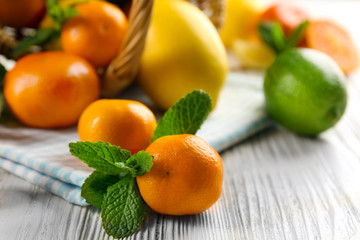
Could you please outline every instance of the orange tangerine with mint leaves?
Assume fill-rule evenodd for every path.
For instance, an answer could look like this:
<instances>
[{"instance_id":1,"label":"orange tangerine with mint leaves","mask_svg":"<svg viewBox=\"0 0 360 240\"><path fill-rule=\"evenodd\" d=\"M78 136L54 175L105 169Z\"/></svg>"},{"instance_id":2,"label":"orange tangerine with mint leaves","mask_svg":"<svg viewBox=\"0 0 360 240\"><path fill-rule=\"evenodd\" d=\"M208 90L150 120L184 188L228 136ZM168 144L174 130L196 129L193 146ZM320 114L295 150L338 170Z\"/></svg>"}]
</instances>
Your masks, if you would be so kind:
<instances>
[{"instance_id":1,"label":"orange tangerine with mint leaves","mask_svg":"<svg viewBox=\"0 0 360 240\"><path fill-rule=\"evenodd\" d=\"M149 173L137 177L137 181L141 195L146 203L155 211L159 213L171 215L183 215L196 214L204 211L213 205L219 198L222 192L223 172L223 167L220 155L203 139L194 135L188 134L182 134L162 137L153 142L146 150L149 153L154 156L153 166Z\"/></svg>"}]
</instances>

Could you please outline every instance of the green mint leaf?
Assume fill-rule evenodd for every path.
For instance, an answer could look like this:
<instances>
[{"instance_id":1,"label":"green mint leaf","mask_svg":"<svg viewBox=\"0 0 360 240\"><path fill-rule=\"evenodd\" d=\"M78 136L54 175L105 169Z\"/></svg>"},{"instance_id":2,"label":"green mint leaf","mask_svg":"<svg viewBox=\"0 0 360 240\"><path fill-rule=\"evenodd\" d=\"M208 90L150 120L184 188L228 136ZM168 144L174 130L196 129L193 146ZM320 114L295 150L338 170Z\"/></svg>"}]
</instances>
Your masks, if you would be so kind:
<instances>
[{"instance_id":1,"label":"green mint leaf","mask_svg":"<svg viewBox=\"0 0 360 240\"><path fill-rule=\"evenodd\" d=\"M51 28L47 28L45 29L38 29L34 34L27 37L20 41L12 51L12 56L17 57L25 53L31 46L38 45L43 45L52 41L60 36L60 32L57 31Z\"/></svg>"},{"instance_id":2,"label":"green mint leaf","mask_svg":"<svg viewBox=\"0 0 360 240\"><path fill-rule=\"evenodd\" d=\"M201 90L196 90L182 98L164 114L163 118L160 121L154 133L152 140L153 141L161 137L169 135L184 134L195 134L202 124L206 119L210 112L212 108L211 99L209 95L205 92Z\"/></svg>"},{"instance_id":3,"label":"green mint leaf","mask_svg":"<svg viewBox=\"0 0 360 240\"><path fill-rule=\"evenodd\" d=\"M104 230L107 234L116 238L124 238L134 233L138 229L145 217L147 211L147 207L140 195L135 178L129 175L127 175L115 184L109 187L108 188L103 200L101 208L101 216Z\"/></svg>"},{"instance_id":4,"label":"green mint leaf","mask_svg":"<svg viewBox=\"0 0 360 240\"><path fill-rule=\"evenodd\" d=\"M147 152L145 151L139 151L139 152L130 157L126 162L126 166L127 166L133 169L132 175L134 177L142 175L150 171L153 165L153 159L154 157Z\"/></svg>"},{"instance_id":5,"label":"green mint leaf","mask_svg":"<svg viewBox=\"0 0 360 240\"><path fill-rule=\"evenodd\" d=\"M309 22L310 21L303 21L291 34L287 40L286 43L286 49L289 49L297 46L302 39L304 33L307 26L308 26Z\"/></svg>"},{"instance_id":6,"label":"green mint leaf","mask_svg":"<svg viewBox=\"0 0 360 240\"><path fill-rule=\"evenodd\" d=\"M63 10L63 23L68 20L78 15L78 14L77 10L73 7L68 7L64 9Z\"/></svg>"},{"instance_id":7,"label":"green mint leaf","mask_svg":"<svg viewBox=\"0 0 360 240\"><path fill-rule=\"evenodd\" d=\"M48 0L46 1L47 13L51 18L54 25L54 28L58 29L61 28L63 13L63 11L58 1L59 0Z\"/></svg>"},{"instance_id":8,"label":"green mint leaf","mask_svg":"<svg viewBox=\"0 0 360 240\"><path fill-rule=\"evenodd\" d=\"M259 24L258 29L259 34L264 43L268 45L270 47L278 54L285 49L286 43L285 36L281 26L278 22L264 22Z\"/></svg>"},{"instance_id":9,"label":"green mint leaf","mask_svg":"<svg viewBox=\"0 0 360 240\"><path fill-rule=\"evenodd\" d=\"M60 5L59 4L58 0L46 0L46 6L47 10L56 8Z\"/></svg>"},{"instance_id":10,"label":"green mint leaf","mask_svg":"<svg viewBox=\"0 0 360 240\"><path fill-rule=\"evenodd\" d=\"M73 5L69 6L65 8L62 8L58 1L59 0L47 0L46 4L47 8L47 13L51 18L54 25L53 28L59 31L61 31L61 29L64 23L68 20L78 15L78 13L74 7Z\"/></svg>"},{"instance_id":11,"label":"green mint leaf","mask_svg":"<svg viewBox=\"0 0 360 240\"><path fill-rule=\"evenodd\" d=\"M22 55L27 52L30 47L35 45L38 46L43 46L47 44L52 42L60 37L62 26L66 23L64 22L79 14L73 6L68 7L63 9L59 4L58 0L47 0L46 3L47 10L47 14L51 17L53 25L51 28L41 28L36 30L35 33L21 40L17 45L12 51L11 55L14 57L18 57Z\"/></svg>"},{"instance_id":12,"label":"green mint leaf","mask_svg":"<svg viewBox=\"0 0 360 240\"><path fill-rule=\"evenodd\" d=\"M69 145L71 154L78 158L89 166L95 169L104 174L113 175L124 175L131 172L132 169L126 166L125 163L131 156L130 152L121 148L122 147L114 146L108 143L99 142L95 143L91 142L77 142L75 143L70 143Z\"/></svg>"},{"instance_id":13,"label":"green mint leaf","mask_svg":"<svg viewBox=\"0 0 360 240\"><path fill-rule=\"evenodd\" d=\"M117 176L106 175L100 172L96 171L94 171L85 181L81 187L81 195L84 199L85 197L86 202L96 207L100 208L105 194L107 193L107 189L110 185L111 186L119 181L119 177Z\"/></svg>"}]
</instances>

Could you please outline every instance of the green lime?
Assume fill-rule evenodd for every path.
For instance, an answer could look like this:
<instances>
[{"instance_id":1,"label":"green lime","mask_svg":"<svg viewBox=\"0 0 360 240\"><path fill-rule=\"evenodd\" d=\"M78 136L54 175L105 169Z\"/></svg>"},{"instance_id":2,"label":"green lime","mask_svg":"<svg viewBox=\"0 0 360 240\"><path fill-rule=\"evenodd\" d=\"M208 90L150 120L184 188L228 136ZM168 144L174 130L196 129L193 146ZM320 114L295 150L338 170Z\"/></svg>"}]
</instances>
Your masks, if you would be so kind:
<instances>
[{"instance_id":1,"label":"green lime","mask_svg":"<svg viewBox=\"0 0 360 240\"><path fill-rule=\"evenodd\" d=\"M328 56L316 50L301 48L287 50L279 54L271 66L267 69L265 77L264 86L266 108L270 116L277 122L288 129L302 135L314 136L333 126L339 121L345 110L347 102L347 96L345 84L345 76L337 64Z\"/></svg>"}]
</instances>

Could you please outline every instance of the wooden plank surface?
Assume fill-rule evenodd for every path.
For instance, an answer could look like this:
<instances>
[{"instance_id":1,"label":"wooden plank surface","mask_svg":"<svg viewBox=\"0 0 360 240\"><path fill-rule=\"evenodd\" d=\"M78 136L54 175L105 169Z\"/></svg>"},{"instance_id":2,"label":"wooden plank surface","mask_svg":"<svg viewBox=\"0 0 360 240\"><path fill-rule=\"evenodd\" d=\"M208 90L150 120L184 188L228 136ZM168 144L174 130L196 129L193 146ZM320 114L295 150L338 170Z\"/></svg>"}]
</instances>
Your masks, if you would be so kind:
<instances>
[{"instance_id":1,"label":"wooden plank surface","mask_svg":"<svg viewBox=\"0 0 360 240\"><path fill-rule=\"evenodd\" d=\"M221 198L211 209L199 215L180 217L165 216L150 212L140 231L128 239L265 239L269 240L294 239L360 239L360 98L360 73L351 76L348 87L349 93L349 104L345 116L335 128L314 139L297 136L280 128L273 128L229 149L221 154L224 165L224 186ZM108 239L101 227L101 221L98 209L90 207L81 207L70 204L58 197L51 194L0 169L0 240L19 239ZM329 15L346 24L359 24L360 1L307 1L303 5L320 14ZM354 33L354 39L360 39L360 26Z\"/></svg>"}]
</instances>

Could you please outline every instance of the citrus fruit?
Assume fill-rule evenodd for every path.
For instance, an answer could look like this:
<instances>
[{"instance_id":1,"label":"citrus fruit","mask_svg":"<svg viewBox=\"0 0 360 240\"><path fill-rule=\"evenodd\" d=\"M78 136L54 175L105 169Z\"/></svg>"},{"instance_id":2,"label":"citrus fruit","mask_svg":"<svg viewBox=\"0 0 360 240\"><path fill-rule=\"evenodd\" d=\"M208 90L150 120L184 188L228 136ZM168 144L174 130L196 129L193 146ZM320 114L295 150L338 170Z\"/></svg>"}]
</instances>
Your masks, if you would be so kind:
<instances>
[{"instance_id":1,"label":"citrus fruit","mask_svg":"<svg viewBox=\"0 0 360 240\"><path fill-rule=\"evenodd\" d=\"M181 215L196 214L206 210L216 202L221 195L223 176L223 167L221 157L209 144L199 137L186 134L161 137L154 142L145 150L154 156L152 169L148 173L137 177L137 181L141 195L146 203L155 211L159 213L173 215Z\"/></svg>"},{"instance_id":2,"label":"citrus fruit","mask_svg":"<svg viewBox=\"0 0 360 240\"><path fill-rule=\"evenodd\" d=\"M242 66L246 68L265 68L269 66L273 62L275 58L275 54L273 50L263 43L259 41L254 41L242 39L236 39L233 43L232 48L231 48L234 54L241 63Z\"/></svg>"},{"instance_id":3,"label":"citrus fruit","mask_svg":"<svg viewBox=\"0 0 360 240\"><path fill-rule=\"evenodd\" d=\"M287 50L279 54L271 66L267 69L265 77L264 85L266 108L270 116L276 121L287 128L299 134L314 136L335 125L339 120L345 111L347 100L347 95L345 85L345 76L337 64L328 56L318 51L304 48Z\"/></svg>"},{"instance_id":4,"label":"citrus fruit","mask_svg":"<svg viewBox=\"0 0 360 240\"><path fill-rule=\"evenodd\" d=\"M276 3L267 8L261 15L259 18L258 22L274 21L279 22L283 29L285 34L288 35L300 24L304 21L308 20L309 18L308 14L303 10L297 6L286 3L280 2L282 3Z\"/></svg>"},{"instance_id":5,"label":"citrus fruit","mask_svg":"<svg viewBox=\"0 0 360 240\"><path fill-rule=\"evenodd\" d=\"M52 51L63 50L62 48L60 36L58 38L53 40L46 44L45 43L44 49L48 51ZM92 1L94 0L59 0L59 5L60 5L62 9L64 9L68 7L78 5L76 4L81 4ZM45 29L46 28L50 28L54 27L54 23L51 17L47 14L45 14L45 15L42 19L39 24L39 28Z\"/></svg>"},{"instance_id":6,"label":"citrus fruit","mask_svg":"<svg viewBox=\"0 0 360 240\"><path fill-rule=\"evenodd\" d=\"M141 103L133 100L112 99L103 99L95 102L88 106L82 114L78 124L78 131L80 139L83 141L98 142L96 141L108 142L114 145L120 146L122 148L131 151L133 154L141 150L143 150L150 144L156 125L156 120L154 115L151 110Z\"/></svg>"},{"instance_id":7,"label":"citrus fruit","mask_svg":"<svg viewBox=\"0 0 360 240\"><path fill-rule=\"evenodd\" d=\"M41 19L44 14L46 9L45 4L45 0L0 0L0 25L4 25L16 28L29 27L35 27Z\"/></svg>"},{"instance_id":8,"label":"citrus fruit","mask_svg":"<svg viewBox=\"0 0 360 240\"><path fill-rule=\"evenodd\" d=\"M223 26L220 32L222 39L226 47L230 48L235 40L240 38L243 39L253 38L256 34L256 26L257 20L260 15L263 11L264 5L261 0L226 0L226 8L225 21Z\"/></svg>"},{"instance_id":9,"label":"citrus fruit","mask_svg":"<svg viewBox=\"0 0 360 240\"><path fill-rule=\"evenodd\" d=\"M58 0L59 4L62 9L63 10L69 7L73 7L77 5L86 3L92 1L96 1L94 0ZM50 28L54 27L54 23L52 18L46 13L39 23L39 27L42 28Z\"/></svg>"},{"instance_id":10,"label":"citrus fruit","mask_svg":"<svg viewBox=\"0 0 360 240\"><path fill-rule=\"evenodd\" d=\"M96 67L106 67L118 54L123 40L128 28L128 23L125 15L120 8L113 4L103 1L92 1L78 5L75 7L79 15L69 20L64 26L61 33L61 44L64 51L78 55L86 59Z\"/></svg>"},{"instance_id":11,"label":"citrus fruit","mask_svg":"<svg viewBox=\"0 0 360 240\"><path fill-rule=\"evenodd\" d=\"M141 86L153 101L162 109L167 109L173 105L182 97L191 91L201 89L207 92L211 96L214 108L219 94L225 81L228 70L228 66L226 52L219 36L215 28L203 12L189 2L177 0L170 1L164 0L157 0L154 4L153 15L146 41L145 48L141 59L138 79ZM181 41L178 39L181 35Z\"/></svg>"},{"instance_id":12,"label":"citrus fruit","mask_svg":"<svg viewBox=\"0 0 360 240\"><path fill-rule=\"evenodd\" d=\"M82 112L89 104L97 99L99 95L99 82L98 77L94 69L88 62L81 58L71 54L60 52L44 52L42 53L30 54L18 60L14 68L5 74L4 93L7 102L10 108L16 117L25 124L32 127L47 128L65 127L75 124L78 120Z\"/></svg>"},{"instance_id":13,"label":"citrus fruit","mask_svg":"<svg viewBox=\"0 0 360 240\"><path fill-rule=\"evenodd\" d=\"M307 47L315 49L325 53L334 59L335 61L346 74L352 71L358 67L360 63L359 56L357 49L350 35L341 27L335 23L331 21L327 20L318 20L310 22L310 23L305 32L305 42Z\"/></svg>"}]
</instances>

